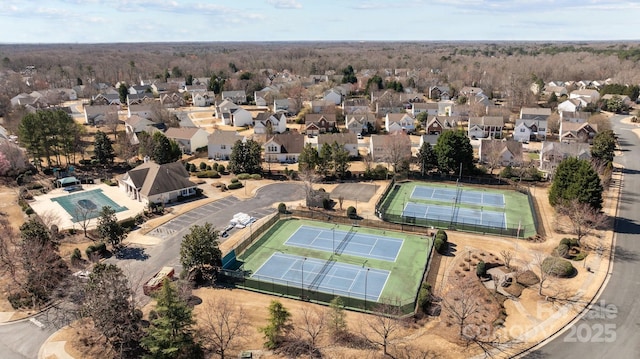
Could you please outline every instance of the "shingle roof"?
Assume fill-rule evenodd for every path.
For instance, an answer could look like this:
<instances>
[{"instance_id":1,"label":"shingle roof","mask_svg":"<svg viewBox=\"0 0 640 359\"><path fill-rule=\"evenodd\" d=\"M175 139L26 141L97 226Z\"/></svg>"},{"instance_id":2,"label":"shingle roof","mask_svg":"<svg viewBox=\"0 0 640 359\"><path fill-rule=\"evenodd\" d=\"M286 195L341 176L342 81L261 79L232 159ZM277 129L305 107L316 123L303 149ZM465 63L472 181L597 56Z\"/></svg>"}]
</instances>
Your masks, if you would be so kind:
<instances>
[{"instance_id":1,"label":"shingle roof","mask_svg":"<svg viewBox=\"0 0 640 359\"><path fill-rule=\"evenodd\" d=\"M273 141L281 146L281 153L301 153L303 149L304 145L304 135L297 132L286 132L286 133L274 135L269 141Z\"/></svg>"},{"instance_id":2,"label":"shingle roof","mask_svg":"<svg viewBox=\"0 0 640 359\"><path fill-rule=\"evenodd\" d=\"M140 193L146 196L150 196L169 192L186 188L195 187L195 183L189 181L189 175L182 164L183 163L177 162L160 165L154 162L149 161L127 172L124 178L129 177Z\"/></svg>"},{"instance_id":3,"label":"shingle roof","mask_svg":"<svg viewBox=\"0 0 640 359\"><path fill-rule=\"evenodd\" d=\"M168 129L165 133L166 137L168 138L189 140L201 129L197 127L183 127L177 128L173 127Z\"/></svg>"}]
</instances>

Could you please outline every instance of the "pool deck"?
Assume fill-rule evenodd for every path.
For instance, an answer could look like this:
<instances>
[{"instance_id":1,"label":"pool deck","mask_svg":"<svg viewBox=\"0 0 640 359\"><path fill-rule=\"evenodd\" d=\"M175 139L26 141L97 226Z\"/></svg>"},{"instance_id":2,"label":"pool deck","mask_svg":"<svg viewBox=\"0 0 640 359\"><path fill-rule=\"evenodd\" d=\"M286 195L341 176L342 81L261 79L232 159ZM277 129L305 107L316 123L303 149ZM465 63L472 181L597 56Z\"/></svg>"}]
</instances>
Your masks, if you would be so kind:
<instances>
[{"instance_id":1,"label":"pool deck","mask_svg":"<svg viewBox=\"0 0 640 359\"><path fill-rule=\"evenodd\" d=\"M34 200L28 202L32 209L41 216L48 215L56 215L60 218L57 224L60 229L81 228L80 223L72 221L72 215L67 212L60 204L51 200L53 198L61 197L70 195L71 194L63 189L55 189L46 194L34 196ZM72 192L75 194L96 189L102 189L103 194L119 205L127 208L127 210L116 213L118 220L126 219L135 216L144 210L144 204L130 198L117 186L110 186L102 184L82 184L83 190ZM97 219L90 219L89 228L94 228L97 224Z\"/></svg>"}]
</instances>

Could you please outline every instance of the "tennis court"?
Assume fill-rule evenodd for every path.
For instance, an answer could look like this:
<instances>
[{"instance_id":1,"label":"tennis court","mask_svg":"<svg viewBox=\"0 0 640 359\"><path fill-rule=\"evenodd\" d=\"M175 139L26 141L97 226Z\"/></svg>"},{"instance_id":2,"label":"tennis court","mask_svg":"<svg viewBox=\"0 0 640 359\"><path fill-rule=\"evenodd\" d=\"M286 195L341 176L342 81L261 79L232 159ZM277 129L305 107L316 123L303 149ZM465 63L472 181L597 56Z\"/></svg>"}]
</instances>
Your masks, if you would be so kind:
<instances>
[{"instance_id":1,"label":"tennis court","mask_svg":"<svg viewBox=\"0 0 640 359\"><path fill-rule=\"evenodd\" d=\"M111 207L116 213L127 210L127 207L121 206L102 193L102 189L96 189L92 190L73 193L64 196L53 198L51 200L60 204L67 213L72 216L72 222L78 222L84 220L98 217L102 207L107 206Z\"/></svg>"},{"instance_id":2,"label":"tennis court","mask_svg":"<svg viewBox=\"0 0 640 359\"><path fill-rule=\"evenodd\" d=\"M393 238L377 235L358 233L356 227L352 227L349 231L338 230L334 228L330 229L302 225L289 238L284 244L288 246L294 246L304 248L316 249L337 254L347 254L362 257L395 262L403 243L402 239Z\"/></svg>"},{"instance_id":3,"label":"tennis court","mask_svg":"<svg viewBox=\"0 0 640 359\"><path fill-rule=\"evenodd\" d=\"M490 193L477 190L471 190L460 187L453 188L422 186L415 186L411 194L410 198L424 200L435 200L449 202L454 202L477 205L483 206L504 207L505 205L505 199L503 194L497 193Z\"/></svg>"},{"instance_id":4,"label":"tennis court","mask_svg":"<svg viewBox=\"0 0 640 359\"><path fill-rule=\"evenodd\" d=\"M251 277L258 280L278 283L290 286L296 286L308 290L318 291L346 297L362 299L374 302L378 301L389 276L389 271L336 262L332 259L324 260L280 253L274 253Z\"/></svg>"},{"instance_id":5,"label":"tennis court","mask_svg":"<svg viewBox=\"0 0 640 359\"><path fill-rule=\"evenodd\" d=\"M467 208L463 208L450 205L423 204L421 203L407 202L403 210L402 216L420 218L440 221L444 221L498 228L506 228L506 217L505 213L490 210Z\"/></svg>"}]
</instances>

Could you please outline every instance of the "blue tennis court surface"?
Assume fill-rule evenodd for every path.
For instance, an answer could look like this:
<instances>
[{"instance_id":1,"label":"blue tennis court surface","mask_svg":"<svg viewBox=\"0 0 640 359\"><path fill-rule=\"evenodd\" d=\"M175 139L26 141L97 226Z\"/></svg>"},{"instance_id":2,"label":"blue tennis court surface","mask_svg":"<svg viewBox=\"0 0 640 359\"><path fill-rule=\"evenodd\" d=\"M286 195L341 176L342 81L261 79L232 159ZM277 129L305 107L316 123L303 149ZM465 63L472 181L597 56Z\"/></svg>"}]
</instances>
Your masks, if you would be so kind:
<instances>
[{"instance_id":1,"label":"blue tennis court surface","mask_svg":"<svg viewBox=\"0 0 640 359\"><path fill-rule=\"evenodd\" d=\"M107 206L111 207L116 213L127 210L127 207L121 206L102 193L102 189L96 189L94 190L78 192L55 198L50 199L60 204L68 214L72 216L72 221L77 222L98 217L102 207Z\"/></svg>"},{"instance_id":2,"label":"blue tennis court surface","mask_svg":"<svg viewBox=\"0 0 640 359\"><path fill-rule=\"evenodd\" d=\"M498 228L506 228L506 218L505 213L480 209L473 209L456 207L451 205L439 205L408 202L403 209L403 216L443 221Z\"/></svg>"},{"instance_id":3,"label":"blue tennis court surface","mask_svg":"<svg viewBox=\"0 0 640 359\"><path fill-rule=\"evenodd\" d=\"M357 233L354 226L350 231L346 231L306 226L300 226L285 243L285 245L315 249L323 251L332 252L336 254L347 254L367 258L378 259L395 262L403 243L402 239Z\"/></svg>"},{"instance_id":4,"label":"blue tennis court surface","mask_svg":"<svg viewBox=\"0 0 640 359\"><path fill-rule=\"evenodd\" d=\"M302 288L336 295L369 300L377 302L389 276L388 271L342 263L279 253L274 253L251 277L260 281L273 282L289 286Z\"/></svg>"},{"instance_id":5,"label":"blue tennis court surface","mask_svg":"<svg viewBox=\"0 0 640 359\"><path fill-rule=\"evenodd\" d=\"M459 192L455 189L449 188L422 186L415 186L411 195L411 199L434 200L452 202L456 202L468 204L473 204L482 206L505 207L505 202L504 195L497 193L488 193L483 191L473 190L469 190L459 187L460 191Z\"/></svg>"}]
</instances>

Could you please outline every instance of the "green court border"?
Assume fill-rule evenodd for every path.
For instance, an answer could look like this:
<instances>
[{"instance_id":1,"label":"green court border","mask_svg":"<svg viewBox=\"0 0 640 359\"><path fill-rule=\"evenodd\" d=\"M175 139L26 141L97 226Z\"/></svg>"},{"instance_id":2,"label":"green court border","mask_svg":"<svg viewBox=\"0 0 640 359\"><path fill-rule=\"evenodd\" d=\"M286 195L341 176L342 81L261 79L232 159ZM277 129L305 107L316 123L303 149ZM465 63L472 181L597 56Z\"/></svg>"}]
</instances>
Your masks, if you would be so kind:
<instances>
[{"instance_id":1,"label":"green court border","mask_svg":"<svg viewBox=\"0 0 640 359\"><path fill-rule=\"evenodd\" d=\"M520 227L522 230L520 237L525 237L534 236L536 233L534 218L534 214L527 195L513 190L504 190L474 186L467 184L461 184L461 188L483 192L504 194L505 204L504 208L484 205L483 206L463 203L457 203L455 207L474 209L485 209L500 212L504 212L506 215L507 228L516 228ZM395 183L400 189L396 191L391 190L383 202L386 206L388 213L402 213L405 201L427 204L452 205L452 201L427 200L413 199L410 196L416 186L423 186L456 189L456 184L444 184L437 182L410 181L410 182Z\"/></svg>"},{"instance_id":2,"label":"green court border","mask_svg":"<svg viewBox=\"0 0 640 359\"><path fill-rule=\"evenodd\" d=\"M359 233L399 239L404 240L395 262L387 261L344 254L333 256L337 262L385 270L389 271L389 276L380 296L380 301L398 303L404 305L415 302L432 249L432 242L431 237L393 231L386 231L364 227L358 227L354 229ZM238 260L244 263L242 267L244 271L254 272L271 257L274 252L279 252L311 258L326 260L330 258L332 253L314 249L288 246L284 244L300 226L305 225L329 230L335 226L338 230L347 232L352 226L294 218L279 220L252 245L243 253L238 256ZM336 238L336 244L343 239Z\"/></svg>"}]
</instances>

